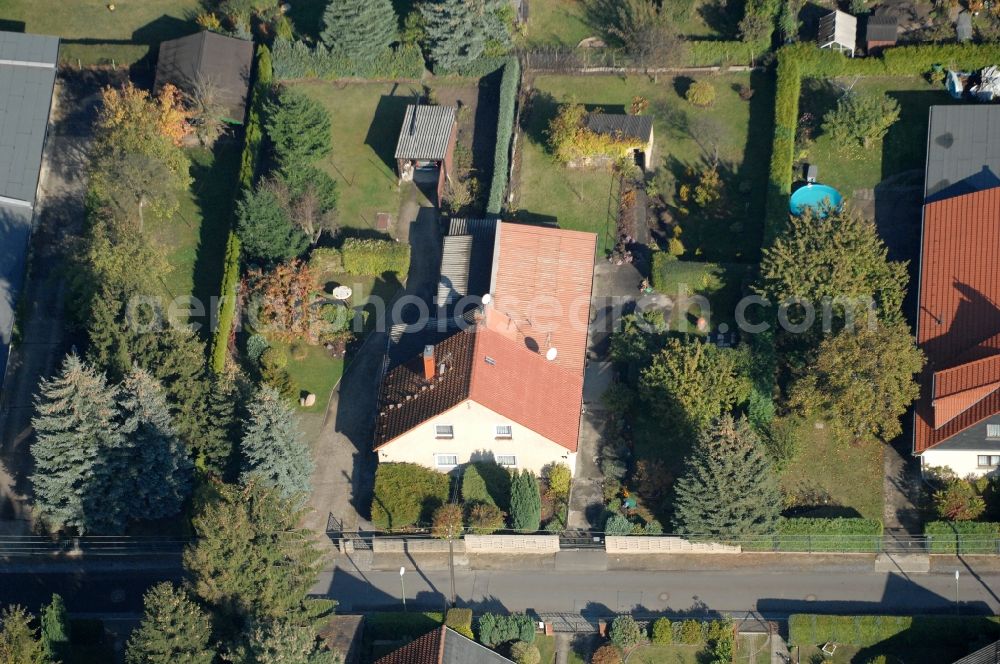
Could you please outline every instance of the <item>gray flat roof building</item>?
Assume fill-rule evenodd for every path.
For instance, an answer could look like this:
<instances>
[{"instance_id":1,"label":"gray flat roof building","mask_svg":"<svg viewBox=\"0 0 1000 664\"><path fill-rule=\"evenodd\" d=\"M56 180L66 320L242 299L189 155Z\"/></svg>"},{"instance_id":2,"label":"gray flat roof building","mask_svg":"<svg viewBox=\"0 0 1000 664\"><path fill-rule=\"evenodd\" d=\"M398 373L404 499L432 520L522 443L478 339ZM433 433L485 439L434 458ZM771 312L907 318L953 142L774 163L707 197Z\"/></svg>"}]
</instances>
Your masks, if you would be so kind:
<instances>
[{"instance_id":1,"label":"gray flat roof building","mask_svg":"<svg viewBox=\"0 0 1000 664\"><path fill-rule=\"evenodd\" d=\"M0 382L5 375L18 295L23 281L37 188L56 72L59 42L58 37L0 32L0 250Z\"/></svg>"},{"instance_id":2,"label":"gray flat roof building","mask_svg":"<svg viewBox=\"0 0 1000 664\"><path fill-rule=\"evenodd\" d=\"M925 182L925 202L931 202L994 187L1000 186L1000 106L983 104L932 106L929 111L929 120Z\"/></svg>"}]
</instances>

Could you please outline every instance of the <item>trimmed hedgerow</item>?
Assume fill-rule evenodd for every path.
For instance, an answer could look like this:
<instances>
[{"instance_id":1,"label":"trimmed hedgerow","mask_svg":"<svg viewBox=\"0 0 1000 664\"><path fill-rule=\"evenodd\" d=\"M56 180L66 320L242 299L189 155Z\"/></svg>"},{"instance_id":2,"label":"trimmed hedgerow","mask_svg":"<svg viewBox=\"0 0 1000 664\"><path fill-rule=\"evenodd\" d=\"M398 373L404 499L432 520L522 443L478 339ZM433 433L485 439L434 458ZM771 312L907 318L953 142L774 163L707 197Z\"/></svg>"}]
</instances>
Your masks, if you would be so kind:
<instances>
[{"instance_id":1,"label":"trimmed hedgerow","mask_svg":"<svg viewBox=\"0 0 1000 664\"><path fill-rule=\"evenodd\" d=\"M844 552L871 552L877 549L883 530L882 521L860 518L792 518L779 520L778 533L775 537L775 551Z\"/></svg>"},{"instance_id":2,"label":"trimmed hedgerow","mask_svg":"<svg viewBox=\"0 0 1000 664\"><path fill-rule=\"evenodd\" d=\"M272 64L270 52L264 44L257 48L256 69L256 82L251 90L252 98L245 128L244 148L241 157L238 194L253 186L260 155L263 136L262 123L263 106L272 81ZM237 285L239 281L241 252L240 243L233 224L234 215L227 240L223 276L220 291L221 297L217 323L211 342L211 364L213 371L220 372L224 369L235 315Z\"/></svg>"},{"instance_id":3,"label":"trimmed hedgerow","mask_svg":"<svg viewBox=\"0 0 1000 664\"><path fill-rule=\"evenodd\" d=\"M958 521L933 521L925 524L924 533L930 541L930 552L946 554L995 554L1000 553L1000 548L997 543L1000 539L1000 523L992 522Z\"/></svg>"},{"instance_id":4,"label":"trimmed hedgerow","mask_svg":"<svg viewBox=\"0 0 1000 664\"><path fill-rule=\"evenodd\" d=\"M379 276L387 272L394 273L401 279L407 275L410 261L410 248L408 244L387 240L382 240L359 238L346 238L339 249L344 272L354 275L360 275Z\"/></svg>"},{"instance_id":5,"label":"trimmed hedgerow","mask_svg":"<svg viewBox=\"0 0 1000 664\"><path fill-rule=\"evenodd\" d=\"M274 75L280 80L314 78L329 80L348 78L381 79L419 79L424 73L424 62L419 47L412 45L404 45L397 48L386 48L373 58L357 59L335 55L327 48L321 44L311 47L304 42L279 39L273 45Z\"/></svg>"},{"instance_id":6,"label":"trimmed hedgerow","mask_svg":"<svg viewBox=\"0 0 1000 664\"><path fill-rule=\"evenodd\" d=\"M496 144L495 149L493 174L487 208L487 213L496 215L501 212L508 183L510 151L513 134L516 104L520 80L520 64L516 58L510 57L504 66L500 86Z\"/></svg>"},{"instance_id":7,"label":"trimmed hedgerow","mask_svg":"<svg viewBox=\"0 0 1000 664\"><path fill-rule=\"evenodd\" d=\"M365 630L372 641L379 640L391 641L406 640L413 640L439 627L444 621L444 615L439 612L374 612L366 616L364 623Z\"/></svg>"},{"instance_id":8,"label":"trimmed hedgerow","mask_svg":"<svg viewBox=\"0 0 1000 664\"><path fill-rule=\"evenodd\" d=\"M802 614L797 614L789 616L789 645L800 646L810 646L831 642L858 647L871 647L893 638L905 643L917 645L932 637L936 644L951 644L963 646L982 637L994 639L1000 636L1000 617L972 616L845 616Z\"/></svg>"},{"instance_id":9,"label":"trimmed hedgerow","mask_svg":"<svg viewBox=\"0 0 1000 664\"><path fill-rule=\"evenodd\" d=\"M380 463L376 471L371 512L372 522L380 528L393 529L403 528L420 523L429 523L434 510L446 502L448 498L450 482L448 475L411 463Z\"/></svg>"},{"instance_id":10,"label":"trimmed hedgerow","mask_svg":"<svg viewBox=\"0 0 1000 664\"><path fill-rule=\"evenodd\" d=\"M452 608L447 610L445 618L445 625L455 631L470 639L474 639L472 627L473 614L472 609L464 608Z\"/></svg>"}]
</instances>

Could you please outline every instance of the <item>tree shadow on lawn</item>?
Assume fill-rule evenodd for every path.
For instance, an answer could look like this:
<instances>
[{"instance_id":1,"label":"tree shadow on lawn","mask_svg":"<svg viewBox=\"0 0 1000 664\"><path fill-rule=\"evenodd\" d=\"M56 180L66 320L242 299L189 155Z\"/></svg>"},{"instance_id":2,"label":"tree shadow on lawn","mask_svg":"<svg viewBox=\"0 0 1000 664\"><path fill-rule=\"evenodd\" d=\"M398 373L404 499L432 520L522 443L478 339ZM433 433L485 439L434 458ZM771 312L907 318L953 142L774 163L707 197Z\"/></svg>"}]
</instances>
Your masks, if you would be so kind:
<instances>
[{"instance_id":1,"label":"tree shadow on lawn","mask_svg":"<svg viewBox=\"0 0 1000 664\"><path fill-rule=\"evenodd\" d=\"M193 271L193 295L206 308L212 306L212 297L218 297L224 269L224 259L229 232L233 222L234 199L236 192L241 152L241 142L234 137L225 136L217 140L212 150L212 162L192 161L190 173L194 180L193 189L194 199L202 218ZM206 337L211 333L210 326L202 325L201 336Z\"/></svg>"},{"instance_id":2,"label":"tree shadow on lawn","mask_svg":"<svg viewBox=\"0 0 1000 664\"><path fill-rule=\"evenodd\" d=\"M891 91L887 93L889 97L896 100L900 107L900 117L889 129L882 142L882 171L881 175L883 180L908 170L925 168L926 146L930 107L934 105L949 105L962 102L955 100L942 89L922 91Z\"/></svg>"},{"instance_id":3,"label":"tree shadow on lawn","mask_svg":"<svg viewBox=\"0 0 1000 664\"><path fill-rule=\"evenodd\" d=\"M373 150L392 173L396 173L395 148L401 131L407 105L419 103L420 95L413 91L407 95L395 95L396 90L394 86L392 93L380 97L371 123L368 128L364 143Z\"/></svg>"},{"instance_id":4,"label":"tree shadow on lawn","mask_svg":"<svg viewBox=\"0 0 1000 664\"><path fill-rule=\"evenodd\" d=\"M745 13L745 2L729 0L730 1L719 0L715 2L708 2L699 6L696 11L702 19L711 29L719 34L719 39L737 39L739 30L738 26L740 19Z\"/></svg>"}]
</instances>

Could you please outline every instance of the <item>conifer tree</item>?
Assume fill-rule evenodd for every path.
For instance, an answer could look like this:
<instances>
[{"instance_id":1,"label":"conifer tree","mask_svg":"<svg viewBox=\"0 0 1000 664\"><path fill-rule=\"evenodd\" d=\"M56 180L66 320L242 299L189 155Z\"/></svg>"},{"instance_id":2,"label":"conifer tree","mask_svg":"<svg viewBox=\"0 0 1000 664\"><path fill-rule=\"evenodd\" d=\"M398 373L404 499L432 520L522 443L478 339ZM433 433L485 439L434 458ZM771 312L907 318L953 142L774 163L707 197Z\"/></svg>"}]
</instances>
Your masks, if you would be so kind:
<instances>
[{"instance_id":1,"label":"conifer tree","mask_svg":"<svg viewBox=\"0 0 1000 664\"><path fill-rule=\"evenodd\" d=\"M781 507L781 497L775 473L763 452L763 445L745 418L735 420L728 414L703 432L675 487L674 526L678 533L721 536L735 538L774 532Z\"/></svg>"},{"instance_id":2,"label":"conifer tree","mask_svg":"<svg viewBox=\"0 0 1000 664\"><path fill-rule=\"evenodd\" d=\"M498 56L507 52L511 44L510 27L512 18L510 4L505 0L429 0L419 6L426 20L426 42L437 68L447 71L454 71L484 56Z\"/></svg>"},{"instance_id":3,"label":"conifer tree","mask_svg":"<svg viewBox=\"0 0 1000 664\"><path fill-rule=\"evenodd\" d=\"M324 645L318 640L315 628L311 625L279 620L280 621L259 622L251 627L246 644L237 650L236 656L231 659L246 664L341 664L343 660L339 655L326 649Z\"/></svg>"},{"instance_id":4,"label":"conifer tree","mask_svg":"<svg viewBox=\"0 0 1000 664\"><path fill-rule=\"evenodd\" d=\"M66 662L70 654L70 624L64 601L59 594L53 594L51 603L44 607L41 617L41 639L46 654L51 661Z\"/></svg>"},{"instance_id":5,"label":"conifer tree","mask_svg":"<svg viewBox=\"0 0 1000 664\"><path fill-rule=\"evenodd\" d=\"M230 468L233 455L234 430L236 423L236 410L240 392L236 388L235 377L232 372L224 372L214 376L212 380L212 388L209 392L207 399L205 426L197 443L199 461L204 468L220 477L225 477Z\"/></svg>"},{"instance_id":6,"label":"conifer tree","mask_svg":"<svg viewBox=\"0 0 1000 664\"><path fill-rule=\"evenodd\" d=\"M304 442L294 420L293 412L282 400L278 392L269 386L264 386L256 394L249 407L249 416L241 443L242 463L242 480L245 484L253 477L259 477L266 485L277 487L283 498L310 492L310 477L314 467L309 448Z\"/></svg>"},{"instance_id":7,"label":"conifer tree","mask_svg":"<svg viewBox=\"0 0 1000 664\"><path fill-rule=\"evenodd\" d=\"M320 36L333 55L359 61L372 60L398 39L398 20L390 0L331 0L324 13L324 28Z\"/></svg>"},{"instance_id":8,"label":"conifer tree","mask_svg":"<svg viewBox=\"0 0 1000 664\"><path fill-rule=\"evenodd\" d=\"M273 145L277 160L282 170L287 173L311 164L332 151L331 122L329 114L323 106L300 91L292 88L284 88L276 98L265 104L266 132Z\"/></svg>"},{"instance_id":9,"label":"conifer tree","mask_svg":"<svg viewBox=\"0 0 1000 664\"><path fill-rule=\"evenodd\" d=\"M141 624L133 632L128 642L126 657L126 664L212 664L216 655L210 644L212 629L210 616L188 597L187 593L168 582L164 582L155 586L147 592L144 598L145 613Z\"/></svg>"},{"instance_id":10,"label":"conifer tree","mask_svg":"<svg viewBox=\"0 0 1000 664\"><path fill-rule=\"evenodd\" d=\"M121 420L120 431L125 438L128 455L126 468L128 487L124 495L129 516L134 519L154 519L172 516L178 513L190 492L192 465L185 448L174 428L163 391L157 381L146 371L137 367L126 378L121 389L119 406Z\"/></svg>"},{"instance_id":11,"label":"conifer tree","mask_svg":"<svg viewBox=\"0 0 1000 664\"><path fill-rule=\"evenodd\" d=\"M541 508L541 501L537 481L533 473L529 471L522 471L513 476L511 486L511 513L514 530L528 532L535 532L540 528Z\"/></svg>"},{"instance_id":12,"label":"conifer tree","mask_svg":"<svg viewBox=\"0 0 1000 664\"><path fill-rule=\"evenodd\" d=\"M124 484L117 481L122 466L122 439L115 423L115 389L107 385L106 377L72 353L64 359L61 371L55 378L41 381L40 392L35 398L37 415L31 420L37 437L31 449L36 467L31 478L34 491L36 516L51 529L75 528L82 532L115 532L125 525L121 491Z\"/></svg>"}]
</instances>

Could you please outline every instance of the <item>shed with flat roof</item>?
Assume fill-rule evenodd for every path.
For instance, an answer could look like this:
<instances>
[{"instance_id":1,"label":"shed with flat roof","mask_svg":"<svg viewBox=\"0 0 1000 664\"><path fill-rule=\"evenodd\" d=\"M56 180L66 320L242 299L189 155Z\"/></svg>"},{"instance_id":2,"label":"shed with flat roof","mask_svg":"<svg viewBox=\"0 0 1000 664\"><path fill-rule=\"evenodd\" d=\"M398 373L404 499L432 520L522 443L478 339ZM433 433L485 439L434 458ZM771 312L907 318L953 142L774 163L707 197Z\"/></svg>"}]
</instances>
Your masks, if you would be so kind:
<instances>
[{"instance_id":1,"label":"shed with flat roof","mask_svg":"<svg viewBox=\"0 0 1000 664\"><path fill-rule=\"evenodd\" d=\"M0 262L0 383L5 375L15 319L16 304L23 280L34 214L35 203L54 87L59 44L58 37L18 33L0 32L0 247L4 248Z\"/></svg>"}]
</instances>

